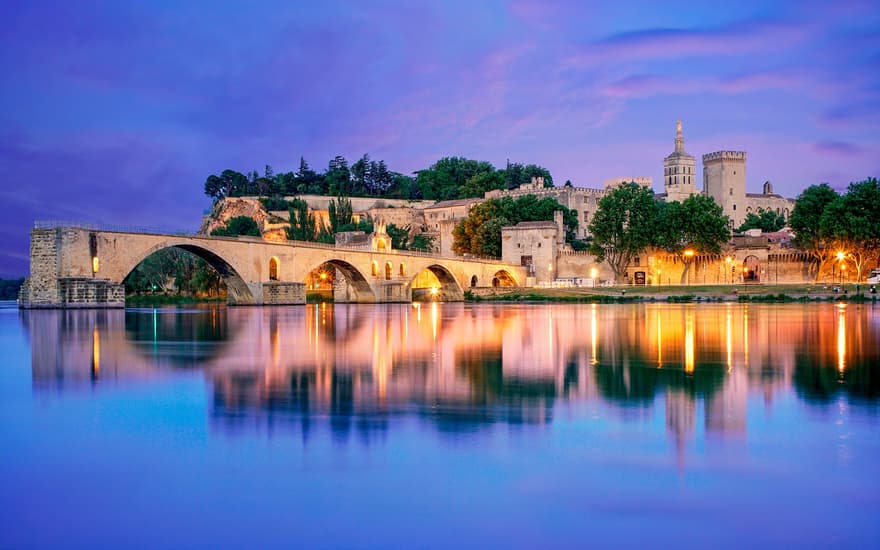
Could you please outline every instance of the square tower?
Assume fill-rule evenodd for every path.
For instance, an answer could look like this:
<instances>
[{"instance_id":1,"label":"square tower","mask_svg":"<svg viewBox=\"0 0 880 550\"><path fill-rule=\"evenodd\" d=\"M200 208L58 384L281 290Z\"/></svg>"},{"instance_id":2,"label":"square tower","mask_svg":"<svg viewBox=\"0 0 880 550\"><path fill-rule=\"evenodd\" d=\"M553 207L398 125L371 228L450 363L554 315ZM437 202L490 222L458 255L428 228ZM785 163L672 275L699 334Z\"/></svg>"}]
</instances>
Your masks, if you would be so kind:
<instances>
[{"instance_id":1,"label":"square tower","mask_svg":"<svg viewBox=\"0 0 880 550\"><path fill-rule=\"evenodd\" d=\"M712 198L722 207L723 213L731 219L731 229L738 227L744 222L746 215L746 163L747 153L743 151L717 151L702 156L704 183L704 193Z\"/></svg>"}]
</instances>

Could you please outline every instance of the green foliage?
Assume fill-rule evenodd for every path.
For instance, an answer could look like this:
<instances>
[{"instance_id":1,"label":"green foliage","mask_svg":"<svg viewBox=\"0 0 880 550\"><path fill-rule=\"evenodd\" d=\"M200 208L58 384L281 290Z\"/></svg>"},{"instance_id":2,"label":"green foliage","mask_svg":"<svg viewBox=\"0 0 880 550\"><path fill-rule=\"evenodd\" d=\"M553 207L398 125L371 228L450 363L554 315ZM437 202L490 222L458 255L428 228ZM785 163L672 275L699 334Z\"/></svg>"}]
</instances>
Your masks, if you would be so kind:
<instances>
[{"instance_id":1,"label":"green foliage","mask_svg":"<svg viewBox=\"0 0 880 550\"><path fill-rule=\"evenodd\" d=\"M598 209L589 226L593 239L588 250L600 261L607 261L612 269L618 282L622 281L625 268L630 264L633 257L643 252L654 243L659 207L651 190L634 183L627 183L614 188L599 201Z\"/></svg>"},{"instance_id":2,"label":"green foliage","mask_svg":"<svg viewBox=\"0 0 880 550\"><path fill-rule=\"evenodd\" d=\"M826 183L816 185L812 185L802 192L797 199L789 220L789 225L795 234L793 241L794 245L808 252L814 258L814 275L817 279L823 266L833 255L833 249L830 236L822 229L821 222L825 207L840 196Z\"/></svg>"},{"instance_id":3,"label":"green foliage","mask_svg":"<svg viewBox=\"0 0 880 550\"><path fill-rule=\"evenodd\" d=\"M826 205L820 218L819 233L831 240L834 249L843 253L845 260L853 264L857 270L857 280L861 280L867 264L876 258L880 252L880 185L875 177L859 182L850 183L846 194L837 197Z\"/></svg>"},{"instance_id":4,"label":"green foliage","mask_svg":"<svg viewBox=\"0 0 880 550\"><path fill-rule=\"evenodd\" d=\"M24 281L23 277L18 279L0 279L0 301L17 300L20 288Z\"/></svg>"},{"instance_id":5,"label":"green foliage","mask_svg":"<svg viewBox=\"0 0 880 550\"><path fill-rule=\"evenodd\" d=\"M729 218L723 214L723 209L710 196L697 194L689 197L681 202L663 203L659 210L654 241L655 245L675 255L684 262L685 266L681 276L681 282L685 283L693 258L684 254L685 250L691 250L696 254L720 252L722 246L730 240Z\"/></svg>"},{"instance_id":6,"label":"green foliage","mask_svg":"<svg viewBox=\"0 0 880 550\"><path fill-rule=\"evenodd\" d=\"M501 256L501 229L506 226L514 225L522 221L552 221L556 210L562 210L567 242L573 240L578 225L576 212L565 207L552 197L539 198L535 195L526 195L518 198L506 197L498 199L490 199L474 206L466 217L453 230L453 250L460 254L471 254L484 256L497 257Z\"/></svg>"},{"instance_id":7,"label":"green foliage","mask_svg":"<svg viewBox=\"0 0 880 550\"><path fill-rule=\"evenodd\" d=\"M289 209L289 202L277 194L272 196L260 199L260 201L267 212L276 211L285 211Z\"/></svg>"},{"instance_id":8,"label":"green foliage","mask_svg":"<svg viewBox=\"0 0 880 550\"><path fill-rule=\"evenodd\" d=\"M773 232L778 231L785 226L785 217L771 210L768 210L757 214L751 212L747 214L746 218L739 228L737 228L737 232L744 232L751 229L759 229L765 232Z\"/></svg>"},{"instance_id":9,"label":"green foliage","mask_svg":"<svg viewBox=\"0 0 880 550\"><path fill-rule=\"evenodd\" d=\"M204 193L215 200L227 197L251 196L276 197L310 194L345 196L379 196L413 200L422 198L440 200L483 196L485 192L495 189L515 188L536 176L545 177L545 187L553 187L552 177L547 169L533 164L508 163L505 169L498 170L489 162L453 157L442 158L425 170L419 171L416 179L391 170L383 160L374 160L365 154L350 166L344 156L338 155L331 160L323 173L315 172L302 156L296 172L275 173L270 165L266 165L262 176L254 169L245 175L233 170L225 170L219 175L209 175L204 185Z\"/></svg>"},{"instance_id":10,"label":"green foliage","mask_svg":"<svg viewBox=\"0 0 880 550\"><path fill-rule=\"evenodd\" d=\"M124 281L127 294L166 293L174 291L178 294L196 294L212 296L219 296L223 288L220 276L208 263L192 254L177 248L167 248L150 255L133 270Z\"/></svg>"},{"instance_id":11,"label":"green foliage","mask_svg":"<svg viewBox=\"0 0 880 550\"><path fill-rule=\"evenodd\" d=\"M434 238L425 234L420 233L413 236L409 245L409 250L428 252L432 251L434 248Z\"/></svg>"},{"instance_id":12,"label":"green foliage","mask_svg":"<svg viewBox=\"0 0 880 550\"><path fill-rule=\"evenodd\" d=\"M313 215L309 213L308 204L303 200L299 199L295 199L290 203L289 214L290 225L287 229L287 236L289 240L310 241L315 241L318 236L317 224Z\"/></svg>"},{"instance_id":13,"label":"green foliage","mask_svg":"<svg viewBox=\"0 0 880 550\"><path fill-rule=\"evenodd\" d=\"M248 216L237 216L229 219L225 227L214 229L211 233L212 236L253 236L259 237L261 234L259 227L254 219Z\"/></svg>"},{"instance_id":14,"label":"green foliage","mask_svg":"<svg viewBox=\"0 0 880 550\"><path fill-rule=\"evenodd\" d=\"M340 228L351 224L353 219L353 210L351 200L344 197L340 197L335 200L331 200L328 209L328 214L330 225L330 232L334 233L338 232Z\"/></svg>"}]
</instances>

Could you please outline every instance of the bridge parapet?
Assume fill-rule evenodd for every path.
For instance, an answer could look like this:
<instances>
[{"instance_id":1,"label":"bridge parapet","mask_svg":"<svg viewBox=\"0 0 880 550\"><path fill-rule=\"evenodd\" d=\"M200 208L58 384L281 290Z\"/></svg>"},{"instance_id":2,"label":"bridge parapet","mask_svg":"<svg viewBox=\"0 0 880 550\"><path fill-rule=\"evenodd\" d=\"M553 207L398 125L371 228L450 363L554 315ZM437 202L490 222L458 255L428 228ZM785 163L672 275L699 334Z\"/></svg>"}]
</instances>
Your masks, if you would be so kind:
<instances>
[{"instance_id":1,"label":"bridge parapet","mask_svg":"<svg viewBox=\"0 0 880 550\"><path fill-rule=\"evenodd\" d=\"M140 233L135 231L98 229L81 224L61 225L57 222L39 222L31 234L31 273L20 295L20 306L24 308L47 307L124 307L124 280L148 256L163 249L175 247L196 254L214 267L226 283L230 304L282 304L305 303L305 282L313 270L330 263L340 274L347 286L337 285L333 294L342 301L367 302L404 302L411 301L418 274L428 271L433 272L439 285L433 295L439 299L462 300L465 289L474 286L488 286L499 281L515 284L526 280L525 268L503 263L497 259L468 257L452 257L425 252L388 249L378 250L296 241L278 242L252 238L217 237L174 233Z\"/></svg>"}]
</instances>

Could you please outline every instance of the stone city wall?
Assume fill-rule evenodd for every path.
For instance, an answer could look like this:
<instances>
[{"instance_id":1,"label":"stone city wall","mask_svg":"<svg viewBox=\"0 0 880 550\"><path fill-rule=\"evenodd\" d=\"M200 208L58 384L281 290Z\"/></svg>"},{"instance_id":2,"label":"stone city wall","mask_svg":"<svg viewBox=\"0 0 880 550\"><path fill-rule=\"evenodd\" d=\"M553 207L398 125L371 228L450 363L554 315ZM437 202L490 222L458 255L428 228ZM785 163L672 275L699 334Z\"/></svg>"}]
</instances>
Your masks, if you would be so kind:
<instances>
[{"instance_id":1,"label":"stone city wall","mask_svg":"<svg viewBox=\"0 0 880 550\"><path fill-rule=\"evenodd\" d=\"M266 305L278 305L305 304L306 300L305 283L272 281L262 283L262 303Z\"/></svg>"}]
</instances>

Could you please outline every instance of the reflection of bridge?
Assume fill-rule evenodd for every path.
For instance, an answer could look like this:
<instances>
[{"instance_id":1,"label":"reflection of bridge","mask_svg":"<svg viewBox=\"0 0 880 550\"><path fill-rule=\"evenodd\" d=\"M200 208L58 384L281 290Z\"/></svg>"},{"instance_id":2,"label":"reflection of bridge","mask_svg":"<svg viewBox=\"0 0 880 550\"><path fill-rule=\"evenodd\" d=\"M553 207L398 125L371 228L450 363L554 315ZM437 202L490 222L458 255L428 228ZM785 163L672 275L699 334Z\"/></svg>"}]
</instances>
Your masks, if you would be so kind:
<instances>
[{"instance_id":1,"label":"reflection of bridge","mask_svg":"<svg viewBox=\"0 0 880 550\"><path fill-rule=\"evenodd\" d=\"M305 242L271 242L256 238L233 238L177 235L95 230L77 227L34 228L31 235L31 273L22 290L20 304L26 308L53 307L124 307L124 280L138 264L150 255L166 248L177 247L199 256L217 270L227 285L229 302L233 304L300 304L305 302L305 281L309 273L324 264L331 264L340 276L334 284L334 297L336 302L407 302L411 300L414 278L425 270L430 271L440 283L436 290L438 299L445 301L463 300L464 288L475 286L491 286L494 281L516 282L526 280L524 268L496 261L471 258L453 258L391 249L382 241L371 249L344 248Z\"/></svg>"}]
</instances>

